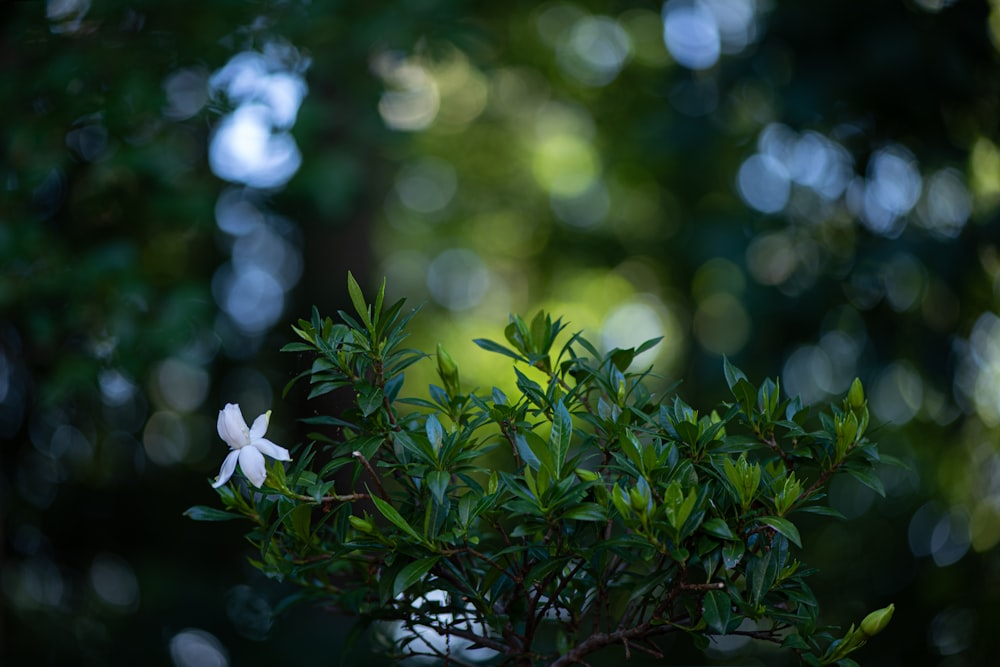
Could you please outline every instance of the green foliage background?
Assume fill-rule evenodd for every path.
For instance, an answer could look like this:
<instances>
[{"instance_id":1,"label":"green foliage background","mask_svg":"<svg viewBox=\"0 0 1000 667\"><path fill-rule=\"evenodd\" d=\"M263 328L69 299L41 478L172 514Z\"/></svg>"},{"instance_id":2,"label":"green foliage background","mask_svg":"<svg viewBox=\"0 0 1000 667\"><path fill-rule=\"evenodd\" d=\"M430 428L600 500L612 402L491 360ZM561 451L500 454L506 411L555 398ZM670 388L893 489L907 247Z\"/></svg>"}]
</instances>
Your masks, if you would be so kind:
<instances>
[{"instance_id":1,"label":"green foliage background","mask_svg":"<svg viewBox=\"0 0 1000 667\"><path fill-rule=\"evenodd\" d=\"M209 632L235 664L264 664L294 650L299 664L331 664L349 627L343 621L303 608L272 623L268 612L284 593L243 566L238 527L190 524L180 511L214 498L207 483L225 453L213 426L221 404L239 399L248 415L273 407L272 439L288 447L304 438L292 416L307 413L301 395L281 402L276 391L300 369L276 352L292 336L286 326L317 304L326 313L344 305L341 284L348 268L370 285L384 274L394 295L427 301L414 345L445 344L471 383L494 385L492 360L470 343L474 337L496 337L509 312L547 307L599 340L622 305L658 324L666 338L654 363L694 407L725 396L718 369L723 351L753 378L786 373L785 385L835 390L839 375L861 375L871 394L881 444L913 468L885 480L888 498L878 501L846 485L831 498L852 520L803 535L807 561L822 570L813 585L831 618L851 618L895 600L896 616L887 633L857 656L862 663L885 665L986 665L995 657L1000 524L997 304L997 204L1000 193L998 11L992 2L754 2L754 38L704 71L693 71L675 62L662 43L661 4L635 2L473 3L439 0L359 2L7 2L0 4L0 98L4 99L0 175L0 651L5 664L185 664L175 639L187 629ZM208 143L231 104L209 95L191 116L172 112L165 83L182 70L207 78L237 53L286 43L308 60L306 95L292 130L303 164L283 189L246 194L301 255L302 272L275 325L247 333L227 319L212 278L230 262L235 240L216 224L218 198L231 187L209 169ZM825 200L798 183L785 206L766 214L747 206L737 190L738 174L774 122L799 139L813 131L847 150L855 177L870 177L880 151L899 149L924 180L915 209L879 229L844 195ZM610 80L597 85L572 31L587 16L612 17L628 36L631 56ZM393 129L385 119L393 91L416 105L432 89L437 111L422 129ZM963 200L970 212L956 227L934 223ZM599 181L605 200L567 201ZM458 265L462 272L428 281L428 269ZM968 200L930 185L959 182Z\"/></svg>"}]
</instances>

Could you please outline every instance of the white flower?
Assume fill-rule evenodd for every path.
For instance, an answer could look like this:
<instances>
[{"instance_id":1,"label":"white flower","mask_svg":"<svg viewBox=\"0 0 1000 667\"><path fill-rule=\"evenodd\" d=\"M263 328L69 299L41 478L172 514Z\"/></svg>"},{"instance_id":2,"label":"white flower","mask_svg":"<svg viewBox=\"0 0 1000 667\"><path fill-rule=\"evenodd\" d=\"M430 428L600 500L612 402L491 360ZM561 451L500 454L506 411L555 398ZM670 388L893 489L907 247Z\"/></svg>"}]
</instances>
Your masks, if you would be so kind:
<instances>
[{"instance_id":1,"label":"white flower","mask_svg":"<svg viewBox=\"0 0 1000 667\"><path fill-rule=\"evenodd\" d=\"M222 464L218 478L212 486L216 488L224 484L232 477L238 461L242 471L254 486L260 488L266 477L264 454L280 461L291 461L288 450L279 446L263 437L268 425L270 415L269 411L257 417L249 429L238 404L227 404L219 414L217 425L219 435L232 449Z\"/></svg>"}]
</instances>

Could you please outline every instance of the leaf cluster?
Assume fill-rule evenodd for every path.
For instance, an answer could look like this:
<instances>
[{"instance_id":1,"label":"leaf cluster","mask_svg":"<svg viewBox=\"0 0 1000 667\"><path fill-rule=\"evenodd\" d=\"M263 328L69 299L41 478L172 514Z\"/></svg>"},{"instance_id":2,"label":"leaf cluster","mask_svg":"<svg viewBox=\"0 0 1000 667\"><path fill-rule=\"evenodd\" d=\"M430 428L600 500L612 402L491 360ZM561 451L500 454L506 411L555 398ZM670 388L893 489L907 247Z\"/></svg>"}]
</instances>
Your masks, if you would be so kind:
<instances>
[{"instance_id":1,"label":"leaf cluster","mask_svg":"<svg viewBox=\"0 0 1000 667\"><path fill-rule=\"evenodd\" d=\"M739 634L782 646L809 665L853 663L846 655L865 642L853 627L843 638L818 625L819 605L806 580L811 571L797 556L803 544L795 522L804 514L837 515L825 502L825 488L834 474L849 474L881 494L876 468L881 456L866 436L869 418L862 385L856 381L843 402L815 415L797 399L782 398L777 380L755 385L727 359L722 366L732 399L701 413L672 392L652 394L649 371L632 371L634 358L657 342L602 353L579 333L564 337L565 323L541 311L528 322L515 314L505 330L505 342L477 339L478 347L512 358L517 394L463 390L458 366L440 346L436 354L440 386L432 385L422 398L400 398L405 368L428 355L402 346L413 311L403 313L403 302L383 306L384 283L370 306L351 275L348 286L355 314L339 313L339 324L317 314L293 328L300 340L284 349L312 357L311 366L295 380L308 380L312 398L340 389L352 391L352 407L340 413L305 420L336 434L316 432L287 471L279 462L270 467L265 492L249 496L232 485L218 489L225 509L191 508L193 518L215 520L243 516L254 522L248 537L260 553L252 562L268 575L298 584L296 599L311 599L370 623L391 622L397 629L388 648L397 656L428 655L456 664L570 665L611 644L664 657L663 639L684 635L705 649L713 636Z\"/></svg>"}]
</instances>

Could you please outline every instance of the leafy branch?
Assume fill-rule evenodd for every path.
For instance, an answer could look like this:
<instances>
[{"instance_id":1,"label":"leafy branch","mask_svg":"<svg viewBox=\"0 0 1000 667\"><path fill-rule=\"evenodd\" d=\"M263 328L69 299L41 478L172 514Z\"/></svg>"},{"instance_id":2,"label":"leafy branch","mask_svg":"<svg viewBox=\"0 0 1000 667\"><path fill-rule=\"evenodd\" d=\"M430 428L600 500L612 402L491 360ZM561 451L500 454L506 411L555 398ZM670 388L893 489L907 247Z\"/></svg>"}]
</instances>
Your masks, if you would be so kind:
<instances>
[{"instance_id":1,"label":"leafy branch","mask_svg":"<svg viewBox=\"0 0 1000 667\"><path fill-rule=\"evenodd\" d=\"M486 394L463 391L458 365L440 345L435 354L440 385L431 385L424 396L400 398L408 366L432 355L402 346L410 318L401 301L384 305L384 282L371 305L352 276L347 279L354 314L339 312L339 324L316 313L292 327L299 340L283 349L302 355L310 365L287 388L307 379L310 399L336 391L350 392L353 405L339 413L308 420L333 432L316 433L289 468L275 461L260 493L249 494L235 482L218 488L225 510L192 507L191 517L210 521L246 517L254 526L248 536L261 555L253 564L270 576L294 582L305 598L386 628L388 652L399 657L426 655L450 664L572 665L611 645L665 657L668 636L684 637L705 649L711 636L732 634L786 647L805 665L854 664L848 656L887 623L892 610L840 636L817 625L819 604L805 581L809 570L796 559L803 542L793 518L799 512L834 513L822 503L827 484L836 474L849 474L879 492L877 448L867 440L868 410L860 382L855 381L842 404L820 412L782 395L777 380L754 385L726 359L722 368L733 399L701 413L670 392L656 396L647 388L650 372L632 370L634 359L657 342L602 353L579 332L563 340L564 322L540 311L529 322L513 314L504 332L505 343L477 338L478 347L512 360L515 396L494 387ZM740 629L747 618L757 622L758 630Z\"/></svg>"}]
</instances>

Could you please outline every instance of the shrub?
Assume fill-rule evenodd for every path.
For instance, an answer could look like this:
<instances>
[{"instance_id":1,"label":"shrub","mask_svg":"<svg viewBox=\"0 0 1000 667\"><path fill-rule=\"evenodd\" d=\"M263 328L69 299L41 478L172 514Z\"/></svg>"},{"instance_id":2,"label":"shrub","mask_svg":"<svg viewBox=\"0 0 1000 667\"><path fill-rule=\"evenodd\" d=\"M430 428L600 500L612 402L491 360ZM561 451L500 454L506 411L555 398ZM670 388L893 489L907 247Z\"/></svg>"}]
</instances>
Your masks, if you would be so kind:
<instances>
[{"instance_id":1,"label":"shrub","mask_svg":"<svg viewBox=\"0 0 1000 667\"><path fill-rule=\"evenodd\" d=\"M529 321L512 315L503 344L481 338L476 345L512 359L517 393L466 391L454 360L439 346L435 355L439 382L419 398L402 397L405 368L432 355L404 347L407 325L415 311L404 312L403 300L384 307L384 285L370 306L351 275L347 283L356 314L339 313L339 324L316 313L293 328L300 340L283 349L309 357L312 365L292 382L309 380L309 398L350 391L352 405L338 414L308 417L302 421L321 428L286 467L279 459L288 452L264 439L266 415L248 429L229 405L220 415L220 433L234 450L216 485L225 510L193 506L187 514L202 521L245 517L254 525L247 537L259 551L252 564L270 576L296 584L295 600L313 600L368 623L387 622L388 652L398 657L426 655L449 664L571 665L610 645L664 657L660 642L669 635L684 635L704 650L716 635L742 635L779 645L808 665L855 664L847 656L888 623L894 607L878 610L840 636L818 625L819 605L805 579L811 571L795 557L802 540L792 517L802 513L837 515L823 501L831 476L845 473L881 493L876 446L865 439L869 418L862 385L856 379L842 403L816 415L797 399L782 399L777 380L755 385L726 359L722 368L733 399L701 413L670 392L652 394L649 371L632 372L633 359L657 341L602 354L580 334L564 335L566 324L541 311ZM237 459L254 484L228 480ZM261 455L275 456L260 480Z\"/></svg>"}]
</instances>

